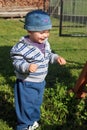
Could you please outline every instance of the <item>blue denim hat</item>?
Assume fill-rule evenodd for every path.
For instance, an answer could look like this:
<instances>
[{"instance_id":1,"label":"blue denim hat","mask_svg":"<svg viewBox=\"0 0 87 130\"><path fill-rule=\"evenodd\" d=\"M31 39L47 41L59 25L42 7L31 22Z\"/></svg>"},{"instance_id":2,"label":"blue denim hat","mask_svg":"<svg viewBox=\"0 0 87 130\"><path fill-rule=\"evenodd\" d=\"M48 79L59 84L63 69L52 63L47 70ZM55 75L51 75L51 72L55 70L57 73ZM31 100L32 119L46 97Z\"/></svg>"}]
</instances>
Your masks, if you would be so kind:
<instances>
[{"instance_id":1,"label":"blue denim hat","mask_svg":"<svg viewBox=\"0 0 87 130\"><path fill-rule=\"evenodd\" d=\"M33 31L39 31L48 30L52 28L52 25L49 15L45 12L41 10L34 10L34 11L27 13L25 17L25 23L24 27L26 30Z\"/></svg>"}]
</instances>

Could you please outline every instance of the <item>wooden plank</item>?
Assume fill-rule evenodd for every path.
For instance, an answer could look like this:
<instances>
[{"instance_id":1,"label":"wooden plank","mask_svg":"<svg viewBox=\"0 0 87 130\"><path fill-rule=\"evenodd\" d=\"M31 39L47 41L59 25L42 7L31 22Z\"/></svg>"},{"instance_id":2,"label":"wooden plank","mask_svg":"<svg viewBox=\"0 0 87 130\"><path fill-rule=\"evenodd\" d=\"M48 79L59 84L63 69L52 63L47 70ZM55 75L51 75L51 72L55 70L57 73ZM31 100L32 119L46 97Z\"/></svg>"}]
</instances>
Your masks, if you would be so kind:
<instances>
[{"instance_id":1,"label":"wooden plank","mask_svg":"<svg viewBox=\"0 0 87 130\"><path fill-rule=\"evenodd\" d=\"M28 13L30 11L37 9L37 6L36 8L32 7L28 8L30 7L24 7L20 8L17 7L13 8L6 8L8 9L5 8L1 10L0 11L0 18L17 18L21 17L21 18L25 16L27 12Z\"/></svg>"}]
</instances>

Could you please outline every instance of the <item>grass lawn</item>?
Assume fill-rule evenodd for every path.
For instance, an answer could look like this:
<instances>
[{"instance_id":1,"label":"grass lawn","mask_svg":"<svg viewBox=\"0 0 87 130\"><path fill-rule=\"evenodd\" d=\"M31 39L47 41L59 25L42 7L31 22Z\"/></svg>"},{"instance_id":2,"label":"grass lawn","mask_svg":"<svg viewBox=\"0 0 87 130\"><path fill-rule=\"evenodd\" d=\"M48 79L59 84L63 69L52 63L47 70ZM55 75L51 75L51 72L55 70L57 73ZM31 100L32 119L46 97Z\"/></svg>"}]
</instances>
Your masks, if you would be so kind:
<instances>
[{"instance_id":1,"label":"grass lawn","mask_svg":"<svg viewBox=\"0 0 87 130\"><path fill-rule=\"evenodd\" d=\"M44 95L44 99L43 103L41 107L41 115L40 126L39 130L87 130L87 100L86 98L82 99L76 99L74 94L67 94L67 90L71 88L75 85L77 79L84 65L87 60L87 37L59 37L58 34L59 29L54 27L53 28L50 33L49 41L51 45L53 51L64 57L67 61L67 63L65 66L61 66L54 64L55 65L50 65L48 75L46 78L47 83ZM12 19L8 20L4 19L0 19L0 130L15 130L16 122L16 118L14 106L14 85L16 77L15 76L12 64L9 53L11 48L20 38L22 36L26 35L27 33L23 28L23 24L24 23L19 20L14 20Z\"/></svg>"}]
</instances>

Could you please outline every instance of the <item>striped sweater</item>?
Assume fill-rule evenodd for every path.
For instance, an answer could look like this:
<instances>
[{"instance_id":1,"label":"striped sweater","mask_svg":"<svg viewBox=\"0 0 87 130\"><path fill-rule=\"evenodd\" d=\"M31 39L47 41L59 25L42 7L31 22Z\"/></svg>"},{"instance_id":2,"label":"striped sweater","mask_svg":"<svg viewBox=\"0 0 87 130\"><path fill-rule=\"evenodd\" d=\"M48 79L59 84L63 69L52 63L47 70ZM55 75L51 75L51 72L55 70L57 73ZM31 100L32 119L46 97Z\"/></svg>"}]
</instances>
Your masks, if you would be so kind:
<instances>
[{"instance_id":1,"label":"striped sweater","mask_svg":"<svg viewBox=\"0 0 87 130\"><path fill-rule=\"evenodd\" d=\"M15 45L12 48L10 52L11 57L12 59L13 65L15 69L16 77L19 79L21 79L25 81L38 82L42 82L45 78L48 72L48 70L49 62L54 63L58 57L58 55L51 52L50 46L48 41L46 39L43 44L45 44L45 46L44 55L38 47L32 45L31 42L26 39L26 37L22 37L20 41ZM37 70L34 72L29 72L29 65L33 63L33 64L37 64L38 66Z\"/></svg>"}]
</instances>

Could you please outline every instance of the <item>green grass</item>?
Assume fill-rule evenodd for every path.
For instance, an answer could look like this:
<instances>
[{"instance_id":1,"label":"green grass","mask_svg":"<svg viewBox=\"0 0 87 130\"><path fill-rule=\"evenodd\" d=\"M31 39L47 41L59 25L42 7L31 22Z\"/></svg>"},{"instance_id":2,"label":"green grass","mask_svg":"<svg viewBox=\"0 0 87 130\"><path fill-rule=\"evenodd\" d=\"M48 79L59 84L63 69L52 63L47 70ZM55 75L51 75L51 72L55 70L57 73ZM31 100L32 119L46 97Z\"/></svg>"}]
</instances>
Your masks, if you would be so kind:
<instances>
[{"instance_id":1,"label":"green grass","mask_svg":"<svg viewBox=\"0 0 87 130\"><path fill-rule=\"evenodd\" d=\"M67 63L65 66L61 66L54 64L55 65L50 65L49 70L48 76L46 78L47 83L44 95L44 99L43 103L41 107L41 115L40 126L39 130L75 130L86 130L87 128L87 99L76 99L74 94L67 94L67 90L71 88L75 85L77 79L84 65L87 60L87 38L85 37L59 37L58 34L58 28L53 28L50 33L50 36L49 41L51 45L53 51L64 57L67 61ZM14 106L14 87L15 79L16 79L11 61L9 53L12 46L18 41L20 37L27 34L27 33L23 28L23 23L19 20L10 20L0 19L0 130L14 130L16 125L16 118Z\"/></svg>"}]
</instances>

